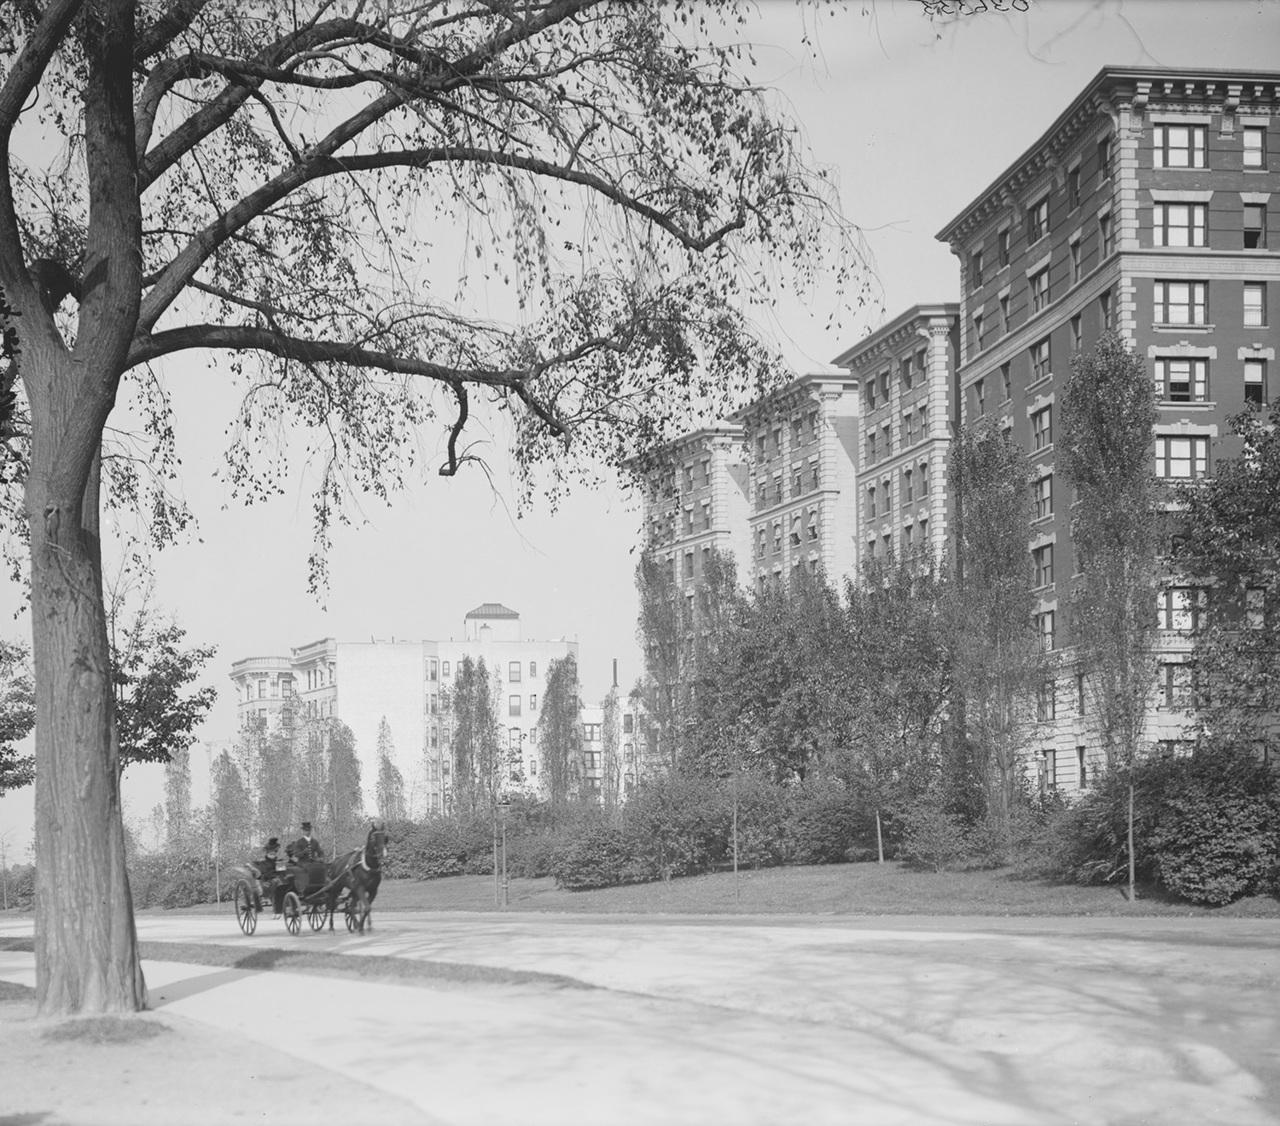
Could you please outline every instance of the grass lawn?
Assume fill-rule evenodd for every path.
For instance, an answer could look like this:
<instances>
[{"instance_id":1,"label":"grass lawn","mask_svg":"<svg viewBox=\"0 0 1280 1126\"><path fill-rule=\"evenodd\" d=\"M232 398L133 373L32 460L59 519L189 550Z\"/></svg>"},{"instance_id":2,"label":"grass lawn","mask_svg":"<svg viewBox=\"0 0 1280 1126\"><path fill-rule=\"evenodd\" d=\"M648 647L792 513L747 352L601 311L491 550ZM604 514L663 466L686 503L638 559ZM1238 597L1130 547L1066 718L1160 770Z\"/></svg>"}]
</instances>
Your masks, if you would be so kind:
<instances>
[{"instance_id":1,"label":"grass lawn","mask_svg":"<svg viewBox=\"0 0 1280 1126\"><path fill-rule=\"evenodd\" d=\"M647 884L574 892L558 889L551 878L510 880L510 911L662 914L965 915L1111 915L1280 917L1280 899L1262 895L1216 909L1168 901L1152 889L1140 889L1139 900L1131 906L1117 887L1080 887L1024 878L1008 870L931 873L912 871L899 863L862 863L741 871L736 882L732 873L718 873ZM463 876L429 880L388 880L382 884L377 901L377 910L495 910L494 879L490 876ZM184 909L194 913L214 909L208 905Z\"/></svg>"}]
</instances>

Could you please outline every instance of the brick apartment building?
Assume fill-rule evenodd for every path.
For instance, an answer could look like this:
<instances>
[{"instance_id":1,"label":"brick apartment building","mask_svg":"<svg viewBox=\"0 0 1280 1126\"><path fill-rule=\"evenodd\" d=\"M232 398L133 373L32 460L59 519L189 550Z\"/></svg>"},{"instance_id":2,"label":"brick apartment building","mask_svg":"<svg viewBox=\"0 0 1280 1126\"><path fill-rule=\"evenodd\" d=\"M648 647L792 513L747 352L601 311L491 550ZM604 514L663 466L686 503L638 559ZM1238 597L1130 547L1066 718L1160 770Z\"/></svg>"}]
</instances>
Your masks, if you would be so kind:
<instances>
[{"instance_id":1,"label":"brick apartment building","mask_svg":"<svg viewBox=\"0 0 1280 1126\"><path fill-rule=\"evenodd\" d=\"M862 558L909 557L922 551L941 562L951 527L947 482L949 449L957 419L958 403L954 388L959 345L959 306L955 304L916 305L841 354L833 362L856 377L861 388L862 402L856 501Z\"/></svg>"},{"instance_id":2,"label":"brick apartment building","mask_svg":"<svg viewBox=\"0 0 1280 1126\"><path fill-rule=\"evenodd\" d=\"M1039 733L1039 768L1045 783L1070 790L1086 784L1099 753L1089 730L1085 693L1071 666L1066 615L1076 563L1070 539L1070 496L1055 472L1056 396L1067 378L1071 355L1090 348L1104 329L1116 328L1149 363L1159 399L1152 472L1171 482L1210 475L1216 460L1234 453L1225 421L1249 402L1262 403L1274 397L1276 329L1280 308L1280 73L1108 67L1103 69L1039 139L939 232L959 259L961 272L959 393L963 420L994 415L1026 449L1034 477L1035 509L1028 546L1043 644L1062 655L1056 695L1048 704ZM1173 579L1159 602L1161 673L1147 736L1174 747L1186 723L1186 679L1179 670L1199 614L1200 594Z\"/></svg>"},{"instance_id":3,"label":"brick apartment building","mask_svg":"<svg viewBox=\"0 0 1280 1126\"><path fill-rule=\"evenodd\" d=\"M732 556L742 585L761 590L768 583L781 583L795 571L823 572L837 586L857 572L856 512L851 504L857 470L858 412L857 381L846 375L806 375L735 413L729 420L677 439L648 459L641 470L645 544L656 560L670 567L672 577L691 608L712 548Z\"/></svg>"}]
</instances>

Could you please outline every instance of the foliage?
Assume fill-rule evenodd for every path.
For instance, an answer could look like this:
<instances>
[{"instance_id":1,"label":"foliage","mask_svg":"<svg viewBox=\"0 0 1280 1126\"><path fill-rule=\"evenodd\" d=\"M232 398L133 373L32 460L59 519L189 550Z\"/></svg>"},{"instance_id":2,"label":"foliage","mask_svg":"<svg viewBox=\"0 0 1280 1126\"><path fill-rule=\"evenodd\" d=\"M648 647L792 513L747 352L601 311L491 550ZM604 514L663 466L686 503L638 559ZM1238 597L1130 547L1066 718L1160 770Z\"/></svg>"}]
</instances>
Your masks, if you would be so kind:
<instances>
[{"instance_id":1,"label":"foliage","mask_svg":"<svg viewBox=\"0 0 1280 1126\"><path fill-rule=\"evenodd\" d=\"M1044 683L1045 667L1034 623L1027 544L1030 513L1030 485L1026 455L1009 435L986 419L963 429L954 445L949 478L956 504L955 580L950 601L950 631L956 692L955 720L963 725L961 738L985 791L986 807L996 818L1010 818L1017 799L1021 756L1030 734L1035 692Z\"/></svg>"},{"instance_id":2,"label":"foliage","mask_svg":"<svg viewBox=\"0 0 1280 1126\"><path fill-rule=\"evenodd\" d=\"M191 811L191 776L189 751L184 747L175 749L165 767L165 810L166 838L170 847L174 846L187 835L190 829Z\"/></svg>"},{"instance_id":3,"label":"foliage","mask_svg":"<svg viewBox=\"0 0 1280 1126\"><path fill-rule=\"evenodd\" d=\"M658 760L668 769L676 769L680 759L691 675L687 667L692 659L685 641L686 628L680 595L673 574L674 563L660 562L648 551L641 554L636 567L636 583L639 605L637 638L643 654L645 673L639 686L644 713L655 737Z\"/></svg>"},{"instance_id":4,"label":"foliage","mask_svg":"<svg viewBox=\"0 0 1280 1126\"><path fill-rule=\"evenodd\" d=\"M616 684L611 687L602 704L602 775L601 796L606 812L616 810L622 792L622 764L620 740L621 730L619 693Z\"/></svg>"},{"instance_id":5,"label":"foliage","mask_svg":"<svg viewBox=\"0 0 1280 1126\"><path fill-rule=\"evenodd\" d=\"M0 640L0 794L31 784L34 778L34 757L20 755L17 746L34 729L36 710L33 684L28 665L29 650L23 645Z\"/></svg>"},{"instance_id":6,"label":"foliage","mask_svg":"<svg viewBox=\"0 0 1280 1126\"><path fill-rule=\"evenodd\" d=\"M112 607L111 623L116 723L119 737L121 769L138 762L168 763L175 752L189 749L196 740L195 732L217 698L217 689L210 685L192 689L207 663L216 655L216 646L184 647L186 631L174 622L158 622L147 601L124 630L115 629L116 607Z\"/></svg>"},{"instance_id":7,"label":"foliage","mask_svg":"<svg viewBox=\"0 0 1280 1126\"><path fill-rule=\"evenodd\" d=\"M1154 882L1173 894L1197 903L1222 904L1239 897L1275 889L1280 859L1280 793L1274 771L1243 750L1206 747L1187 757L1138 760L1130 771L1112 771L1079 801L1061 811L1049 821L1042 871L1055 877L1081 883L1114 882L1126 869L1127 814L1130 774L1135 793L1136 870L1139 881Z\"/></svg>"},{"instance_id":8,"label":"foliage","mask_svg":"<svg viewBox=\"0 0 1280 1126\"><path fill-rule=\"evenodd\" d=\"M939 872L964 863L971 854L969 827L961 816L950 809L945 796L940 789L934 788L918 796L899 813L899 821L901 833L899 855L911 864Z\"/></svg>"},{"instance_id":9,"label":"foliage","mask_svg":"<svg viewBox=\"0 0 1280 1126\"><path fill-rule=\"evenodd\" d=\"M390 725L384 715L378 726L376 751L378 762L378 774L375 791L378 814L386 822L403 822L407 816L403 778L394 761L395 750Z\"/></svg>"},{"instance_id":10,"label":"foliage","mask_svg":"<svg viewBox=\"0 0 1280 1126\"><path fill-rule=\"evenodd\" d=\"M215 855L221 857L244 855L250 848L253 820L253 803L239 769L228 751L223 750L212 764L210 777L212 842Z\"/></svg>"},{"instance_id":11,"label":"foliage","mask_svg":"<svg viewBox=\"0 0 1280 1126\"><path fill-rule=\"evenodd\" d=\"M325 782L324 805L333 834L332 854L364 844L361 766L355 743L354 735L349 726L334 718L329 718L325 723L326 731L328 772Z\"/></svg>"},{"instance_id":12,"label":"foliage","mask_svg":"<svg viewBox=\"0 0 1280 1126\"><path fill-rule=\"evenodd\" d=\"M639 869L647 873L647 878L670 878L707 870L724 861L728 848L728 826L732 814L724 798L723 785L714 780L677 774L654 779L641 786L624 808L626 836L633 842L633 856Z\"/></svg>"},{"instance_id":13,"label":"foliage","mask_svg":"<svg viewBox=\"0 0 1280 1126\"><path fill-rule=\"evenodd\" d=\"M938 775L944 720L951 697L951 639L946 632L947 583L928 560L887 561L875 559L864 565L861 583L846 583L848 638L845 651L845 692L856 719L850 743L844 748L837 771L872 811L885 811L908 800Z\"/></svg>"},{"instance_id":14,"label":"foliage","mask_svg":"<svg viewBox=\"0 0 1280 1126\"><path fill-rule=\"evenodd\" d=\"M482 659L475 661L465 655L458 665L452 688L446 695L446 703L451 715L454 800L462 810L472 814L482 805L489 806L496 800L501 762L499 731L490 672Z\"/></svg>"},{"instance_id":15,"label":"foliage","mask_svg":"<svg viewBox=\"0 0 1280 1126\"><path fill-rule=\"evenodd\" d=\"M569 654L562 658L551 660L547 670L545 687L538 719L538 743L541 760L542 782L553 811L562 810L572 796L576 795L583 777L583 738L577 664L574 656Z\"/></svg>"},{"instance_id":16,"label":"foliage","mask_svg":"<svg viewBox=\"0 0 1280 1126\"><path fill-rule=\"evenodd\" d=\"M1147 365L1116 332L1102 335L1093 352L1074 354L1060 406L1058 460L1076 495L1070 520L1079 576L1073 587L1070 620L1076 660L1090 687L1091 711L1109 766L1130 762L1136 753L1145 725L1154 670L1155 607L1158 591L1158 516L1151 467L1152 430L1156 420L1155 396Z\"/></svg>"},{"instance_id":17,"label":"foliage","mask_svg":"<svg viewBox=\"0 0 1280 1126\"><path fill-rule=\"evenodd\" d=\"M550 871L559 886L571 890L584 890L629 883L628 875L634 871L632 854L623 830L599 822L586 827L557 852Z\"/></svg>"},{"instance_id":18,"label":"foliage","mask_svg":"<svg viewBox=\"0 0 1280 1126\"><path fill-rule=\"evenodd\" d=\"M1209 611L1195 640L1192 665L1202 698L1198 716L1200 736L1221 744L1268 744L1275 755L1280 749L1280 739L1273 723L1280 712L1280 398L1272 402L1269 415L1251 409L1231 419L1231 431L1240 453L1217 462L1213 476L1179 491L1181 510L1171 561L1179 574L1208 585Z\"/></svg>"}]
</instances>

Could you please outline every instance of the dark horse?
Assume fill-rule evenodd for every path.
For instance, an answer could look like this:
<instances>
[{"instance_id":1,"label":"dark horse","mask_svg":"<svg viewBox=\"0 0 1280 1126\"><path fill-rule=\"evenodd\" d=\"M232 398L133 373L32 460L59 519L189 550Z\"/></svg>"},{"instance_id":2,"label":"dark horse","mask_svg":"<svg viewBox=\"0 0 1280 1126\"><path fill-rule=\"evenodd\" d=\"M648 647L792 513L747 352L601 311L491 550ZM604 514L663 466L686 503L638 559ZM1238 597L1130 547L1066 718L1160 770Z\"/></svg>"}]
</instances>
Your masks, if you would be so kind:
<instances>
[{"instance_id":1,"label":"dark horse","mask_svg":"<svg viewBox=\"0 0 1280 1126\"><path fill-rule=\"evenodd\" d=\"M329 928L333 930L333 914L340 894L345 889L348 894L349 929L363 931L369 923L370 911L382 879L382 866L387 850L387 834L384 828L375 822L371 826L364 846L337 857L327 865L326 876L331 889L329 897Z\"/></svg>"}]
</instances>

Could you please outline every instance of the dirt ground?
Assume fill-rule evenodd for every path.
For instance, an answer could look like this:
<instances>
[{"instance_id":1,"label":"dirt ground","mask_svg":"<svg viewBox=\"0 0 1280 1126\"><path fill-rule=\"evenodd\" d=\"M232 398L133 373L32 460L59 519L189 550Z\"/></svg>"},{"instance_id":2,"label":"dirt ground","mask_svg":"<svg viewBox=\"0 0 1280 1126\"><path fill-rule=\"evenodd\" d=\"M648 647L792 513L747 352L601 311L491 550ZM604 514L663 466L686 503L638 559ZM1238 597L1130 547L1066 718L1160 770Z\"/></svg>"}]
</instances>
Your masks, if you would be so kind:
<instances>
[{"instance_id":1,"label":"dirt ground","mask_svg":"<svg viewBox=\"0 0 1280 1126\"><path fill-rule=\"evenodd\" d=\"M407 1102L273 1050L170 1013L53 1022L36 1020L33 990L0 981L0 1126L199 1126L230 1123L263 1124L331 1121L350 1126L424 1126L434 1121Z\"/></svg>"}]
</instances>

